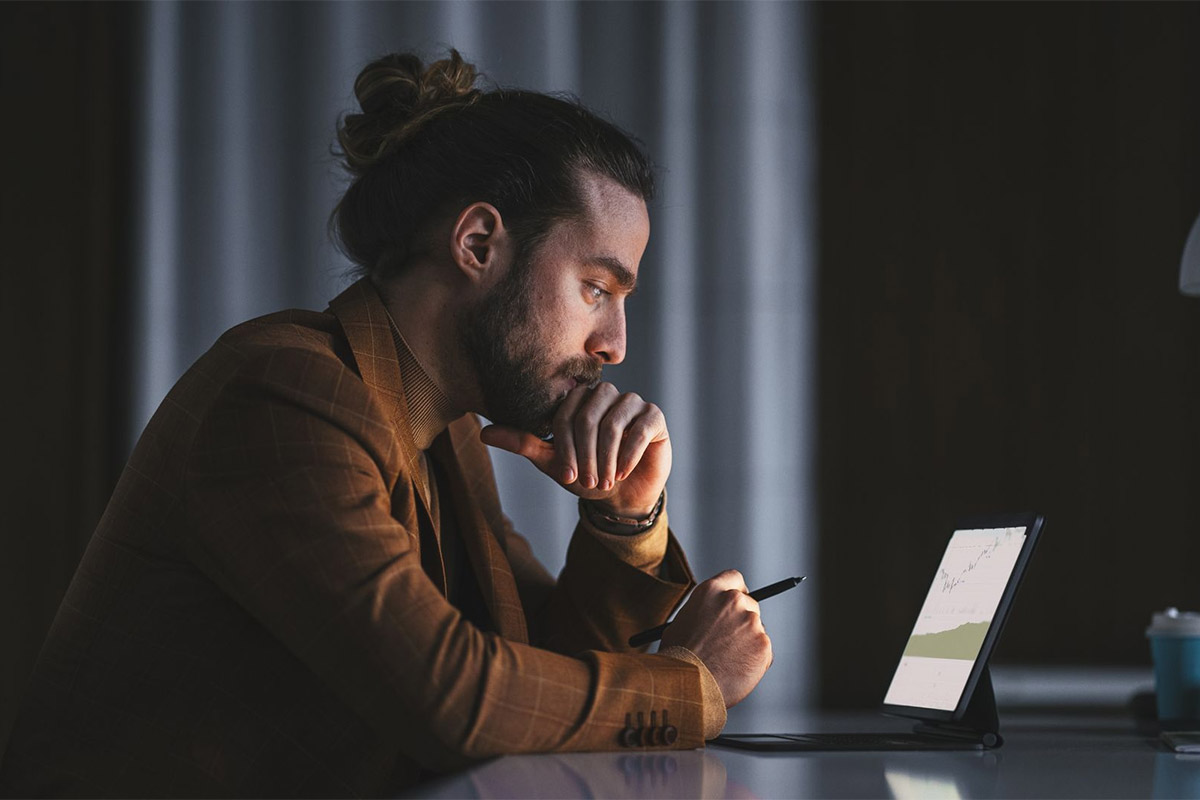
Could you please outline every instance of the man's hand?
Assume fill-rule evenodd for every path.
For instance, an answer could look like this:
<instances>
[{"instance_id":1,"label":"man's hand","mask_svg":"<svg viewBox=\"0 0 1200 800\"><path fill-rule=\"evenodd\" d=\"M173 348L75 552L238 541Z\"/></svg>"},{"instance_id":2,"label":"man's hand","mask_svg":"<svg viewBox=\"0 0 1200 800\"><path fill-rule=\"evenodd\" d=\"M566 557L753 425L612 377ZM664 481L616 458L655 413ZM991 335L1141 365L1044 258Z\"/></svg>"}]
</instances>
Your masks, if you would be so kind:
<instances>
[{"instance_id":1,"label":"man's hand","mask_svg":"<svg viewBox=\"0 0 1200 800\"><path fill-rule=\"evenodd\" d=\"M697 655L705 664L721 689L727 707L731 707L746 697L760 681L773 660L772 646L761 621L758 602L750 597L741 573L729 569L698 585L663 635L662 646L683 646Z\"/></svg>"},{"instance_id":2,"label":"man's hand","mask_svg":"<svg viewBox=\"0 0 1200 800\"><path fill-rule=\"evenodd\" d=\"M610 383L602 382L595 387L578 386L569 392L557 410L552 424L553 442L543 441L532 434L503 425L490 425L481 432L483 443L525 456L539 469L576 495L594 501L617 516L639 518L647 516L653 509L665 485L671 468L672 452L664 415L658 407L633 393L622 394Z\"/></svg>"}]
</instances>

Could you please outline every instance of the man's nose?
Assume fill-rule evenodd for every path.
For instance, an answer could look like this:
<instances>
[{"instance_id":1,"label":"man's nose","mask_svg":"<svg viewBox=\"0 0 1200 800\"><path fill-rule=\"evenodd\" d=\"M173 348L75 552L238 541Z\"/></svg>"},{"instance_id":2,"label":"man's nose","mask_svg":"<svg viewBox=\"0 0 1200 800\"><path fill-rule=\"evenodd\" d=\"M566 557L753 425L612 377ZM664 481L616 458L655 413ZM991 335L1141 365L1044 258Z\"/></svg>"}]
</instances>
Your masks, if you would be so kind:
<instances>
[{"instance_id":1,"label":"man's nose","mask_svg":"<svg viewBox=\"0 0 1200 800\"><path fill-rule=\"evenodd\" d=\"M626 352L626 331L625 316L623 310L619 310L612 315L605 326L594 331L588 341L587 348L588 353L599 360L603 364L618 364L624 360Z\"/></svg>"}]
</instances>

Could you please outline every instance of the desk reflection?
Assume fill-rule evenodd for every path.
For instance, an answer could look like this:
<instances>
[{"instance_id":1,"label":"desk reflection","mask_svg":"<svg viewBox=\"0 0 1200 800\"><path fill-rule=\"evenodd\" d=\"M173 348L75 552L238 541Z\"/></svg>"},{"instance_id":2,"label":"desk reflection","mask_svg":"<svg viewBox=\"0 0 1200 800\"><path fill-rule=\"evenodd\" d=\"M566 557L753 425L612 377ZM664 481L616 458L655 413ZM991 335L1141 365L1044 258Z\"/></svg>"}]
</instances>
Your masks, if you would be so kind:
<instances>
[{"instance_id":1,"label":"desk reflection","mask_svg":"<svg viewBox=\"0 0 1200 800\"><path fill-rule=\"evenodd\" d=\"M834 752L758 752L711 746L705 750L632 753L585 753L507 756L416 787L408 796L427 798L753 798L935 798L1092 798L1200 797L1200 757L1164 752L1156 739L1138 731L1129 717L1094 714L1059 715L1009 714L1004 748L990 751ZM830 715L823 724L794 724L797 730L863 730L863 721L852 715Z\"/></svg>"},{"instance_id":2,"label":"desk reflection","mask_svg":"<svg viewBox=\"0 0 1200 800\"><path fill-rule=\"evenodd\" d=\"M1155 762L1153 782L1153 798L1200 798L1200 754L1183 754L1171 752L1155 753Z\"/></svg>"},{"instance_id":3,"label":"desk reflection","mask_svg":"<svg viewBox=\"0 0 1200 800\"><path fill-rule=\"evenodd\" d=\"M743 786L729 780L724 763L706 750L649 753L583 753L552 755L502 757L471 770L448 784L423 786L412 796L448 796L490 798L524 798L531 800L558 798L734 798L756 800L756 796Z\"/></svg>"},{"instance_id":4,"label":"desk reflection","mask_svg":"<svg viewBox=\"0 0 1200 800\"><path fill-rule=\"evenodd\" d=\"M885 782L893 800L958 800L975 797L990 796L996 784L1000 754L988 752L968 755L966 759L960 759L951 765L916 761L911 758L884 760L882 767Z\"/></svg>"}]
</instances>

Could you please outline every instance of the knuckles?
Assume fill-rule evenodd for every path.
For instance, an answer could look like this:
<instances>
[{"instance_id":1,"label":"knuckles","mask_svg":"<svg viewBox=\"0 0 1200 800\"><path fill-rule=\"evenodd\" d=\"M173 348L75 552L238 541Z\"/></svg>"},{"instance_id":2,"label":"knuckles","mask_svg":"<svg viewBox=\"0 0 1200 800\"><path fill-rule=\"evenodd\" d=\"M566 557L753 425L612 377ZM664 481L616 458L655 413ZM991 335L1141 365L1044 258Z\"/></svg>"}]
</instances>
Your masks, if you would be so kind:
<instances>
[{"instance_id":1,"label":"knuckles","mask_svg":"<svg viewBox=\"0 0 1200 800\"><path fill-rule=\"evenodd\" d=\"M628 429L626 437L639 440L650 437L651 429L651 424L643 419L639 419Z\"/></svg>"},{"instance_id":2,"label":"knuckles","mask_svg":"<svg viewBox=\"0 0 1200 800\"><path fill-rule=\"evenodd\" d=\"M611 436L615 436L622 428L621 421L612 415L607 415L601 424L602 431Z\"/></svg>"},{"instance_id":3,"label":"knuckles","mask_svg":"<svg viewBox=\"0 0 1200 800\"><path fill-rule=\"evenodd\" d=\"M742 575L737 569L729 569L721 572L709 579L709 582L731 583L738 584L745 583Z\"/></svg>"},{"instance_id":4,"label":"knuckles","mask_svg":"<svg viewBox=\"0 0 1200 800\"><path fill-rule=\"evenodd\" d=\"M746 596L740 590L730 588L721 590L720 598L724 604L731 606L738 606L741 602L741 598Z\"/></svg>"},{"instance_id":5,"label":"knuckles","mask_svg":"<svg viewBox=\"0 0 1200 800\"><path fill-rule=\"evenodd\" d=\"M626 439L635 436L640 439L649 438L659 428L665 428L665 417L660 407L645 400L635 392L620 393L614 385L608 382L601 382L594 387L578 386L571 390L572 394L579 393L580 401L569 407L565 405L554 421L556 432L560 429L569 429L579 436L586 436L589 431L600 430L611 435L621 432ZM620 407L620 413L612 412Z\"/></svg>"}]
</instances>

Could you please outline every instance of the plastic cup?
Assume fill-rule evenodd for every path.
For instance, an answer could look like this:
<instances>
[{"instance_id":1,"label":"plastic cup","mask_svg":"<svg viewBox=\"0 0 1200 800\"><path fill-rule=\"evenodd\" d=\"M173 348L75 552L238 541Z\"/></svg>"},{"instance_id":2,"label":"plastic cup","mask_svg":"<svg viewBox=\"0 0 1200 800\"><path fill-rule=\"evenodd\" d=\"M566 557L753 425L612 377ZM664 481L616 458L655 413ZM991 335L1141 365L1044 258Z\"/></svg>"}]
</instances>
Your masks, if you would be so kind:
<instances>
[{"instance_id":1,"label":"plastic cup","mask_svg":"<svg viewBox=\"0 0 1200 800\"><path fill-rule=\"evenodd\" d=\"M1181 612L1175 608L1169 608L1165 611L1153 614L1151 624L1146 630L1153 658L1157 712L1160 721L1200 721L1200 612Z\"/></svg>"}]
</instances>

